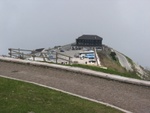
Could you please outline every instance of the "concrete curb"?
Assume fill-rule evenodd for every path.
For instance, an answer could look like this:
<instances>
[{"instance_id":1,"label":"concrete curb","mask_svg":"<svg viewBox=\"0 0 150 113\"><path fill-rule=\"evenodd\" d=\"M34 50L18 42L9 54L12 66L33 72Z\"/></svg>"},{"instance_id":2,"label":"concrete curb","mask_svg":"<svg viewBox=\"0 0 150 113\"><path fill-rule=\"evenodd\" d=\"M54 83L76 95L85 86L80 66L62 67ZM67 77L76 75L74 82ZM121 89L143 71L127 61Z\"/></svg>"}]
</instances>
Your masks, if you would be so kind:
<instances>
[{"instance_id":1,"label":"concrete curb","mask_svg":"<svg viewBox=\"0 0 150 113\"><path fill-rule=\"evenodd\" d=\"M52 87L41 84L34 82L24 80L20 79L18 79L14 78L1 75L0 76L1 77L14 80L20 81L33 84L36 85L47 88L57 91L67 94L77 97L81 98L82 99L83 99L97 103L110 107L121 111L125 113L132 113L132 112L125 110L116 106L112 105L111 104L100 101L93 99L89 98L79 95L75 94L62 90Z\"/></svg>"},{"instance_id":2,"label":"concrete curb","mask_svg":"<svg viewBox=\"0 0 150 113\"><path fill-rule=\"evenodd\" d=\"M86 69L75 67L71 67L60 65L55 64L51 64L40 62L30 61L18 59L4 57L0 57L0 60L5 61L19 63L28 64L40 66L50 67L53 68L65 70L73 72L80 73L93 76L102 78L109 79L121 82L128 83L136 85L138 85L150 87L150 81L139 80L135 79L129 78L124 77L111 74L104 73L102 72L98 72Z\"/></svg>"}]
</instances>

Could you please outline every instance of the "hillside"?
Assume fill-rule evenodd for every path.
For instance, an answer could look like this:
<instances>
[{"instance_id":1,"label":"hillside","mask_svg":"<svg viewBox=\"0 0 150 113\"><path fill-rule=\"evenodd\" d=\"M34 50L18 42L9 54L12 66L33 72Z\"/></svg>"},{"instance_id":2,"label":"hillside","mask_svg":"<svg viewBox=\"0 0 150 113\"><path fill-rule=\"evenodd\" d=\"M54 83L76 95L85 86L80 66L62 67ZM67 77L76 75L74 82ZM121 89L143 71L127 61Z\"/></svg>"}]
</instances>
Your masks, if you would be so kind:
<instances>
[{"instance_id":1,"label":"hillside","mask_svg":"<svg viewBox=\"0 0 150 113\"><path fill-rule=\"evenodd\" d=\"M105 67L109 68L122 73L129 73L138 75L139 77L146 80L150 80L149 72L148 70L146 71L143 67L138 65L131 59L125 55L117 51L112 48L105 45L103 45L103 50L99 51L97 51L98 55L100 59L101 65Z\"/></svg>"},{"instance_id":2,"label":"hillside","mask_svg":"<svg viewBox=\"0 0 150 113\"><path fill-rule=\"evenodd\" d=\"M73 64L90 65L97 66L96 69L97 70L97 67L102 69L98 69L99 70L103 70L103 72L107 72L113 74L121 75L122 76L141 79L146 80L150 80L150 71L145 69L137 64L130 58L122 53L106 45L102 45L102 48L100 49L94 49L90 47L86 47L82 46L78 47L79 46L71 46L75 44L76 43L71 43L73 44L69 44L61 46L55 46L54 48L50 48L46 49L42 48L34 50L31 50L30 49L31 53L24 53L27 51L23 49L18 49L18 51L16 54L17 49L11 53L11 57L24 59L27 60L43 61L56 63L63 64Z\"/></svg>"},{"instance_id":3,"label":"hillside","mask_svg":"<svg viewBox=\"0 0 150 113\"><path fill-rule=\"evenodd\" d=\"M108 70L112 70L118 72L118 73L122 73L126 75L126 74L134 78L140 78L146 80L150 80L150 74L148 70L146 70L141 66L140 66L133 61L132 59L120 52L106 45L103 45L102 49L97 49L95 54L97 54L98 58L96 58L99 62L100 63L99 66L103 68L107 68ZM81 56L74 57L77 55L75 54L83 53L85 51L87 52L88 50L91 51L91 49L87 47L88 48L84 47L80 49L74 50L71 49L71 44L67 44L69 45L60 46L61 49L65 51L62 53L67 55L73 57L72 61L74 62L72 63L82 64L93 65L97 66L98 63L89 63L90 59L88 62L87 58L81 59L80 58ZM85 66L80 66L83 67ZM58 51L59 53L59 50Z\"/></svg>"}]
</instances>

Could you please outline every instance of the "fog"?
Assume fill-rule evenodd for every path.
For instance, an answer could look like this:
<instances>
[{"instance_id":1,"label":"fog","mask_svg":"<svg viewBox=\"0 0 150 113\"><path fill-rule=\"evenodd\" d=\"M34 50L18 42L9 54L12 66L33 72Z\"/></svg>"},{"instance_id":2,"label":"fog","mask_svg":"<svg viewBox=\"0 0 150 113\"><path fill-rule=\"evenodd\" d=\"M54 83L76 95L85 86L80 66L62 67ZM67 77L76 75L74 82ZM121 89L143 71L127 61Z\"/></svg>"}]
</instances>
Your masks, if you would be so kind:
<instances>
[{"instance_id":1,"label":"fog","mask_svg":"<svg viewBox=\"0 0 150 113\"><path fill-rule=\"evenodd\" d=\"M8 48L13 48L34 49L43 47L45 48L52 47L56 45L62 45L71 43L76 41L75 39L84 34L90 34L97 35L103 38L103 43L119 51L133 59L137 63L145 67L147 66L150 67L150 51L149 53L150 45L150 6L150 0L0 0L0 54L8 54Z\"/></svg>"}]
</instances>

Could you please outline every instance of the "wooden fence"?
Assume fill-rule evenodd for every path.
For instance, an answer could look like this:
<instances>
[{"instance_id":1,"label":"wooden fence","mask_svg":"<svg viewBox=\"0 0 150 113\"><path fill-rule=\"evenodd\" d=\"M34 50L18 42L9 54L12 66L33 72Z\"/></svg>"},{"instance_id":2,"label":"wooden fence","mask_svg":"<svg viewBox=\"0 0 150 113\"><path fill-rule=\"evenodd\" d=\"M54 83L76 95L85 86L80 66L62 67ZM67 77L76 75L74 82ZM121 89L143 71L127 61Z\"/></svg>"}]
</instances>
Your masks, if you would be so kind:
<instances>
[{"instance_id":1,"label":"wooden fence","mask_svg":"<svg viewBox=\"0 0 150 113\"><path fill-rule=\"evenodd\" d=\"M21 59L32 58L33 58L33 61L35 61L35 58L38 57L43 58L43 61L47 62L45 61L49 60L49 58L46 52L37 52L34 50L28 50L22 49L18 48L20 49L9 48L8 51L9 49L9 53L10 57L13 57ZM70 65L71 63L71 59L72 57L66 55L58 52L56 52L56 58L54 58L56 61L57 64L59 59L65 61L67 61ZM35 54L37 53L41 54L38 56ZM62 58L62 57L66 57L67 58Z\"/></svg>"},{"instance_id":2,"label":"wooden fence","mask_svg":"<svg viewBox=\"0 0 150 113\"><path fill-rule=\"evenodd\" d=\"M69 62L70 65L71 63L71 59L72 57L66 55L61 53L56 52L56 63L58 63L58 59L59 59ZM66 59L61 57L62 56L66 57Z\"/></svg>"}]
</instances>

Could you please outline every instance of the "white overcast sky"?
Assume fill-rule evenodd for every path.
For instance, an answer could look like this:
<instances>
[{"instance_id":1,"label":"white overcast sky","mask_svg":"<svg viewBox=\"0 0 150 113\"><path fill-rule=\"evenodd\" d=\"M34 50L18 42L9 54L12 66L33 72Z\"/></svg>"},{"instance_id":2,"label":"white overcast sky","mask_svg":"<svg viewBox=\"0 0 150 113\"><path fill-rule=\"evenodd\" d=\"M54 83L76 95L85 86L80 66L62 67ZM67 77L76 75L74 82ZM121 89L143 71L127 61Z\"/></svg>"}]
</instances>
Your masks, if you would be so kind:
<instances>
[{"instance_id":1,"label":"white overcast sky","mask_svg":"<svg viewBox=\"0 0 150 113\"><path fill-rule=\"evenodd\" d=\"M75 39L84 34L92 34L100 36L103 38L103 43L123 53L133 59L137 63L145 67L148 66L150 67L150 8L150 0L0 0L0 54L8 54L8 48L15 48L34 49L44 47L46 48L55 46L56 45L62 45L70 43L75 42Z\"/></svg>"}]
</instances>

